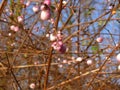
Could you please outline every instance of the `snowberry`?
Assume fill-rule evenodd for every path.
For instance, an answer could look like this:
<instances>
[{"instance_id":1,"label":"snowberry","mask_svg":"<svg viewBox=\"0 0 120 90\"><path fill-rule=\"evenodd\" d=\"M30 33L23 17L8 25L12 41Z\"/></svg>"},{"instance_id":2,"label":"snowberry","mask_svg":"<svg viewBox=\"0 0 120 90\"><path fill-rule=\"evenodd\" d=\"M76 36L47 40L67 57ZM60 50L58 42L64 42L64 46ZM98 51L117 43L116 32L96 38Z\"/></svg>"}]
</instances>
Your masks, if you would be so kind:
<instances>
[{"instance_id":1,"label":"snowberry","mask_svg":"<svg viewBox=\"0 0 120 90\"><path fill-rule=\"evenodd\" d=\"M42 20L46 20L50 19L51 13L50 15L50 10L48 9L46 10L42 10L40 14L41 21Z\"/></svg>"},{"instance_id":2,"label":"snowberry","mask_svg":"<svg viewBox=\"0 0 120 90\"><path fill-rule=\"evenodd\" d=\"M9 33L8 36L11 36L13 34Z\"/></svg>"},{"instance_id":3,"label":"snowberry","mask_svg":"<svg viewBox=\"0 0 120 90\"><path fill-rule=\"evenodd\" d=\"M59 51L61 48L61 44L60 46L58 42L53 42L51 46L54 48L52 49Z\"/></svg>"},{"instance_id":4,"label":"snowberry","mask_svg":"<svg viewBox=\"0 0 120 90\"><path fill-rule=\"evenodd\" d=\"M15 26L14 30L16 33L19 29L19 27L17 26Z\"/></svg>"},{"instance_id":5,"label":"snowberry","mask_svg":"<svg viewBox=\"0 0 120 90\"><path fill-rule=\"evenodd\" d=\"M13 25L11 25L10 28L12 30L14 30L15 26Z\"/></svg>"},{"instance_id":6,"label":"snowberry","mask_svg":"<svg viewBox=\"0 0 120 90\"><path fill-rule=\"evenodd\" d=\"M29 6L31 2L29 1L27 1L25 5L28 7Z\"/></svg>"},{"instance_id":7,"label":"snowberry","mask_svg":"<svg viewBox=\"0 0 120 90\"><path fill-rule=\"evenodd\" d=\"M61 64L59 65L57 66L61 68L64 66Z\"/></svg>"},{"instance_id":8,"label":"snowberry","mask_svg":"<svg viewBox=\"0 0 120 90\"><path fill-rule=\"evenodd\" d=\"M58 62L59 61L62 59L58 58Z\"/></svg>"},{"instance_id":9,"label":"snowberry","mask_svg":"<svg viewBox=\"0 0 120 90\"><path fill-rule=\"evenodd\" d=\"M118 70L120 70L120 65L118 65Z\"/></svg>"},{"instance_id":10,"label":"snowberry","mask_svg":"<svg viewBox=\"0 0 120 90\"><path fill-rule=\"evenodd\" d=\"M53 18L51 18L50 21L53 25L55 22Z\"/></svg>"},{"instance_id":11,"label":"snowberry","mask_svg":"<svg viewBox=\"0 0 120 90\"><path fill-rule=\"evenodd\" d=\"M81 62L82 60L82 58L81 57L77 57L76 60L77 61Z\"/></svg>"},{"instance_id":12,"label":"snowberry","mask_svg":"<svg viewBox=\"0 0 120 90\"><path fill-rule=\"evenodd\" d=\"M12 16L14 14L11 12L9 12L9 15Z\"/></svg>"},{"instance_id":13,"label":"snowberry","mask_svg":"<svg viewBox=\"0 0 120 90\"><path fill-rule=\"evenodd\" d=\"M63 60L63 63L67 63L67 60Z\"/></svg>"},{"instance_id":14,"label":"snowberry","mask_svg":"<svg viewBox=\"0 0 120 90\"><path fill-rule=\"evenodd\" d=\"M87 60L87 64L90 65L92 64L92 60Z\"/></svg>"},{"instance_id":15,"label":"snowberry","mask_svg":"<svg viewBox=\"0 0 120 90\"><path fill-rule=\"evenodd\" d=\"M43 3L49 6L50 6L51 2L51 0L44 0L44 2Z\"/></svg>"},{"instance_id":16,"label":"snowberry","mask_svg":"<svg viewBox=\"0 0 120 90\"><path fill-rule=\"evenodd\" d=\"M33 83L31 83L29 87L32 89L36 88L35 87L35 84Z\"/></svg>"},{"instance_id":17,"label":"snowberry","mask_svg":"<svg viewBox=\"0 0 120 90\"><path fill-rule=\"evenodd\" d=\"M76 58L73 56L70 58L73 60Z\"/></svg>"},{"instance_id":18,"label":"snowberry","mask_svg":"<svg viewBox=\"0 0 120 90\"><path fill-rule=\"evenodd\" d=\"M120 62L120 52L116 57L117 61Z\"/></svg>"},{"instance_id":19,"label":"snowberry","mask_svg":"<svg viewBox=\"0 0 120 90\"><path fill-rule=\"evenodd\" d=\"M103 37L99 37L95 40L99 43L101 43L103 41Z\"/></svg>"},{"instance_id":20,"label":"snowberry","mask_svg":"<svg viewBox=\"0 0 120 90\"><path fill-rule=\"evenodd\" d=\"M51 35L47 34L46 33L46 37L49 37Z\"/></svg>"},{"instance_id":21,"label":"snowberry","mask_svg":"<svg viewBox=\"0 0 120 90\"><path fill-rule=\"evenodd\" d=\"M117 47L120 45L117 43L116 46Z\"/></svg>"},{"instance_id":22,"label":"snowberry","mask_svg":"<svg viewBox=\"0 0 120 90\"><path fill-rule=\"evenodd\" d=\"M55 41L57 38L55 35L51 34L50 35L50 41Z\"/></svg>"},{"instance_id":23,"label":"snowberry","mask_svg":"<svg viewBox=\"0 0 120 90\"><path fill-rule=\"evenodd\" d=\"M45 4L41 4L40 9L43 10L47 10L45 9L50 8Z\"/></svg>"},{"instance_id":24,"label":"snowberry","mask_svg":"<svg viewBox=\"0 0 120 90\"><path fill-rule=\"evenodd\" d=\"M12 25L11 24L10 29L16 32L20 29L18 28L20 27Z\"/></svg>"},{"instance_id":25,"label":"snowberry","mask_svg":"<svg viewBox=\"0 0 120 90\"><path fill-rule=\"evenodd\" d=\"M37 65L39 64L39 61L35 61L34 64Z\"/></svg>"},{"instance_id":26,"label":"snowberry","mask_svg":"<svg viewBox=\"0 0 120 90\"><path fill-rule=\"evenodd\" d=\"M62 4L65 5L67 4L67 1L62 1Z\"/></svg>"},{"instance_id":27,"label":"snowberry","mask_svg":"<svg viewBox=\"0 0 120 90\"><path fill-rule=\"evenodd\" d=\"M32 8L33 9L33 13L34 11L35 13L39 11L39 7L37 5Z\"/></svg>"},{"instance_id":28,"label":"snowberry","mask_svg":"<svg viewBox=\"0 0 120 90\"><path fill-rule=\"evenodd\" d=\"M18 16L17 18L19 23L23 22L23 16Z\"/></svg>"}]
</instances>

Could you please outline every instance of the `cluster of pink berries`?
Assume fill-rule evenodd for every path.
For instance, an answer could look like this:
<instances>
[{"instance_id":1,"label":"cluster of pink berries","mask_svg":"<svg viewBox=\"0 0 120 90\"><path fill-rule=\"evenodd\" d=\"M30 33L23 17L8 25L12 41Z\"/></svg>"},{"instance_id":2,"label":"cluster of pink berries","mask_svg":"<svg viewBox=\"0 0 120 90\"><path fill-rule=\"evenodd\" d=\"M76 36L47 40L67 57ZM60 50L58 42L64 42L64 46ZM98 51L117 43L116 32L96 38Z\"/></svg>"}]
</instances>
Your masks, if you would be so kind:
<instances>
[{"instance_id":1,"label":"cluster of pink berries","mask_svg":"<svg viewBox=\"0 0 120 90\"><path fill-rule=\"evenodd\" d=\"M51 0L44 0L43 4L42 2L40 8L41 9L40 18L42 20L49 20L51 16L50 11L50 7L49 9L51 2ZM39 6L37 5L32 8L35 13L39 11Z\"/></svg>"},{"instance_id":2,"label":"cluster of pink berries","mask_svg":"<svg viewBox=\"0 0 120 90\"><path fill-rule=\"evenodd\" d=\"M12 25L11 24L10 29L16 32L19 31L19 27L14 25ZM17 19L19 23L22 23L23 21L23 16L18 16Z\"/></svg>"},{"instance_id":3,"label":"cluster of pink berries","mask_svg":"<svg viewBox=\"0 0 120 90\"><path fill-rule=\"evenodd\" d=\"M60 30L59 32L58 30L57 35L50 34L49 36L50 38L51 43L52 41L52 45L50 46L52 46L54 50L59 51L61 53L65 53L66 51L66 47L63 43L62 40L63 36Z\"/></svg>"},{"instance_id":4,"label":"cluster of pink berries","mask_svg":"<svg viewBox=\"0 0 120 90\"><path fill-rule=\"evenodd\" d=\"M41 9L41 13L40 16L41 20L46 20L50 19L51 15L50 12L50 8L49 7L51 3L51 0L44 0L44 1L41 6L40 9Z\"/></svg>"},{"instance_id":5,"label":"cluster of pink berries","mask_svg":"<svg viewBox=\"0 0 120 90\"><path fill-rule=\"evenodd\" d=\"M19 27L14 25L12 25L11 24L10 29L16 32L19 31Z\"/></svg>"}]
</instances>

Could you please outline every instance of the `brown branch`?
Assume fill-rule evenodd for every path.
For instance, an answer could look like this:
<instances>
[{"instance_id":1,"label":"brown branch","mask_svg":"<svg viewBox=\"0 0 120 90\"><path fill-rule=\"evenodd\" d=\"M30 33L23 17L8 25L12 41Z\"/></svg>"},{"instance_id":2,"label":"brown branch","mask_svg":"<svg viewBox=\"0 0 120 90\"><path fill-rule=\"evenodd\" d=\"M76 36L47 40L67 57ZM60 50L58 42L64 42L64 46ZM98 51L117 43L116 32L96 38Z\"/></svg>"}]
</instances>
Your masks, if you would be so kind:
<instances>
[{"instance_id":1,"label":"brown branch","mask_svg":"<svg viewBox=\"0 0 120 90\"><path fill-rule=\"evenodd\" d=\"M57 18L55 24L55 29L57 32L58 24L59 20L62 9L62 4L63 0L60 0L60 4L58 8L58 13Z\"/></svg>"},{"instance_id":2,"label":"brown branch","mask_svg":"<svg viewBox=\"0 0 120 90\"><path fill-rule=\"evenodd\" d=\"M0 5L0 17L1 15L2 14L4 9L6 5L8 0L2 0L1 4Z\"/></svg>"},{"instance_id":3,"label":"brown branch","mask_svg":"<svg viewBox=\"0 0 120 90\"><path fill-rule=\"evenodd\" d=\"M47 90L48 78L50 69L52 58L52 54L53 48L51 48L50 51L48 62L47 70L45 79L44 86L44 90Z\"/></svg>"},{"instance_id":4,"label":"brown branch","mask_svg":"<svg viewBox=\"0 0 120 90\"><path fill-rule=\"evenodd\" d=\"M110 58L120 45L120 42L119 45L113 49L113 51L108 55L106 59L100 67L96 74L93 78L89 83L87 86L88 86L88 89L92 83L100 71L101 71L108 60Z\"/></svg>"},{"instance_id":5,"label":"brown branch","mask_svg":"<svg viewBox=\"0 0 120 90\"><path fill-rule=\"evenodd\" d=\"M22 90L22 89L14 73L11 67L11 66L7 53L6 54L6 55L8 63L8 71L9 69L16 83L20 90Z\"/></svg>"},{"instance_id":6,"label":"brown branch","mask_svg":"<svg viewBox=\"0 0 120 90\"><path fill-rule=\"evenodd\" d=\"M81 76L77 76L71 79L64 81L59 84L58 84L55 86L53 86L47 89L48 90L53 90L57 87L59 87L69 83L74 81L84 76L97 72L99 69L95 69L95 70L90 71L80 75Z\"/></svg>"}]
</instances>

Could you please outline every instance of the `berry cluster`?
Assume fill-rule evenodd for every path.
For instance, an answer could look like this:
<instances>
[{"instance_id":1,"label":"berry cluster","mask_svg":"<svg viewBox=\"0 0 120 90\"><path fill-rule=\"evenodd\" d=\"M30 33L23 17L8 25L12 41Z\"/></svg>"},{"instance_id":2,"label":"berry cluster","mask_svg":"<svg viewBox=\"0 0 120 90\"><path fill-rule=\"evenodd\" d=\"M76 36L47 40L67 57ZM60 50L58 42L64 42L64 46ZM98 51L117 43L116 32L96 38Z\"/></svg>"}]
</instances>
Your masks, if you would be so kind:
<instances>
[{"instance_id":1,"label":"berry cluster","mask_svg":"<svg viewBox=\"0 0 120 90\"><path fill-rule=\"evenodd\" d=\"M51 2L51 0L43 0L45 1L41 3L40 10L41 10L40 17L41 20L49 20L51 16L50 11L50 7L49 9ZM37 5L32 8L33 9L33 13L34 11L35 13L39 11L39 6Z\"/></svg>"},{"instance_id":2,"label":"berry cluster","mask_svg":"<svg viewBox=\"0 0 120 90\"><path fill-rule=\"evenodd\" d=\"M50 12L50 8L49 7L51 3L51 0L44 0L44 1L41 6L40 8L41 10L40 16L41 20L46 20L50 19L51 15Z\"/></svg>"},{"instance_id":3,"label":"berry cluster","mask_svg":"<svg viewBox=\"0 0 120 90\"><path fill-rule=\"evenodd\" d=\"M63 43L62 40L63 36L61 32L62 31L58 31L56 35L51 34L49 35L50 39L50 40L52 43L52 45L50 46L52 46L54 50L59 51L61 53L65 53L66 51L66 47Z\"/></svg>"}]
</instances>

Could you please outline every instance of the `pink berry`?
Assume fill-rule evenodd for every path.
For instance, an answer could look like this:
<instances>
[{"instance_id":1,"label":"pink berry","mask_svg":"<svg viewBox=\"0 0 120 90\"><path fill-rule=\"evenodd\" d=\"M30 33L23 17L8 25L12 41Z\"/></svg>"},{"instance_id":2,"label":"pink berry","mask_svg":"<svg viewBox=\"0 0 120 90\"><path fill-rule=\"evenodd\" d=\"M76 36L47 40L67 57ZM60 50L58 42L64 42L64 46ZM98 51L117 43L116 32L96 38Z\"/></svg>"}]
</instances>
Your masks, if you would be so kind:
<instances>
[{"instance_id":1,"label":"pink berry","mask_svg":"<svg viewBox=\"0 0 120 90\"><path fill-rule=\"evenodd\" d=\"M31 2L29 1L27 1L25 5L28 7L29 6Z\"/></svg>"},{"instance_id":2,"label":"pink berry","mask_svg":"<svg viewBox=\"0 0 120 90\"><path fill-rule=\"evenodd\" d=\"M50 15L50 10L49 9L47 10L42 10L40 16L41 20L46 20L50 19L51 13Z\"/></svg>"},{"instance_id":3,"label":"pink berry","mask_svg":"<svg viewBox=\"0 0 120 90\"><path fill-rule=\"evenodd\" d=\"M99 37L95 40L99 43L101 43L103 41L103 37Z\"/></svg>"},{"instance_id":4,"label":"pink berry","mask_svg":"<svg viewBox=\"0 0 120 90\"><path fill-rule=\"evenodd\" d=\"M50 34L50 41L55 41L57 39L56 36L55 36L52 34Z\"/></svg>"},{"instance_id":5,"label":"pink berry","mask_svg":"<svg viewBox=\"0 0 120 90\"><path fill-rule=\"evenodd\" d=\"M18 16L18 18L17 18L19 23L23 22L23 16Z\"/></svg>"},{"instance_id":6,"label":"pink berry","mask_svg":"<svg viewBox=\"0 0 120 90\"><path fill-rule=\"evenodd\" d=\"M83 60L81 59L83 58L80 57L76 58L76 60L77 61L81 62Z\"/></svg>"},{"instance_id":7,"label":"pink berry","mask_svg":"<svg viewBox=\"0 0 120 90\"><path fill-rule=\"evenodd\" d=\"M62 44L63 46L63 42L61 41L56 42L61 46Z\"/></svg>"},{"instance_id":8,"label":"pink berry","mask_svg":"<svg viewBox=\"0 0 120 90\"><path fill-rule=\"evenodd\" d=\"M92 64L92 60L87 60L87 64L90 65Z\"/></svg>"},{"instance_id":9,"label":"pink berry","mask_svg":"<svg viewBox=\"0 0 120 90\"><path fill-rule=\"evenodd\" d=\"M63 60L63 63L67 63L67 60Z\"/></svg>"},{"instance_id":10,"label":"pink berry","mask_svg":"<svg viewBox=\"0 0 120 90\"><path fill-rule=\"evenodd\" d=\"M16 33L19 29L19 27L17 26L15 26L14 30Z\"/></svg>"},{"instance_id":11,"label":"pink berry","mask_svg":"<svg viewBox=\"0 0 120 90\"><path fill-rule=\"evenodd\" d=\"M120 62L120 52L116 57L117 61Z\"/></svg>"},{"instance_id":12,"label":"pink berry","mask_svg":"<svg viewBox=\"0 0 120 90\"><path fill-rule=\"evenodd\" d=\"M57 45L59 46L55 46L54 49L58 51L61 49L61 46Z\"/></svg>"},{"instance_id":13,"label":"pink berry","mask_svg":"<svg viewBox=\"0 0 120 90\"><path fill-rule=\"evenodd\" d=\"M67 1L62 1L62 4L65 5L67 4Z\"/></svg>"},{"instance_id":14,"label":"pink berry","mask_svg":"<svg viewBox=\"0 0 120 90\"><path fill-rule=\"evenodd\" d=\"M11 12L9 12L9 15L12 16L14 14Z\"/></svg>"},{"instance_id":15,"label":"pink berry","mask_svg":"<svg viewBox=\"0 0 120 90\"><path fill-rule=\"evenodd\" d=\"M55 22L53 18L51 18L50 21L53 25Z\"/></svg>"},{"instance_id":16,"label":"pink berry","mask_svg":"<svg viewBox=\"0 0 120 90\"><path fill-rule=\"evenodd\" d=\"M35 87L35 84L33 83L31 83L29 87L32 89L36 88Z\"/></svg>"},{"instance_id":17,"label":"pink berry","mask_svg":"<svg viewBox=\"0 0 120 90\"><path fill-rule=\"evenodd\" d=\"M49 37L50 35L51 34L46 34L46 37Z\"/></svg>"},{"instance_id":18,"label":"pink berry","mask_svg":"<svg viewBox=\"0 0 120 90\"><path fill-rule=\"evenodd\" d=\"M40 7L41 10L45 10L49 7L45 4L42 4Z\"/></svg>"},{"instance_id":19,"label":"pink berry","mask_svg":"<svg viewBox=\"0 0 120 90\"><path fill-rule=\"evenodd\" d=\"M35 13L39 11L39 7L37 6L35 6L32 8Z\"/></svg>"},{"instance_id":20,"label":"pink berry","mask_svg":"<svg viewBox=\"0 0 120 90\"><path fill-rule=\"evenodd\" d=\"M66 52L66 46L64 45L62 45L60 50L58 51L63 54L64 53Z\"/></svg>"},{"instance_id":21,"label":"pink berry","mask_svg":"<svg viewBox=\"0 0 120 90\"><path fill-rule=\"evenodd\" d=\"M44 4L45 4L49 6L50 6L51 2L51 0L44 0Z\"/></svg>"},{"instance_id":22,"label":"pink berry","mask_svg":"<svg viewBox=\"0 0 120 90\"><path fill-rule=\"evenodd\" d=\"M10 28L12 30L14 30L15 26L13 25L11 25Z\"/></svg>"},{"instance_id":23,"label":"pink berry","mask_svg":"<svg viewBox=\"0 0 120 90\"><path fill-rule=\"evenodd\" d=\"M9 33L8 36L11 36L13 34Z\"/></svg>"},{"instance_id":24,"label":"pink berry","mask_svg":"<svg viewBox=\"0 0 120 90\"><path fill-rule=\"evenodd\" d=\"M61 64L59 64L58 67L62 68L64 66Z\"/></svg>"},{"instance_id":25,"label":"pink berry","mask_svg":"<svg viewBox=\"0 0 120 90\"><path fill-rule=\"evenodd\" d=\"M37 65L39 64L39 61L35 61L34 64Z\"/></svg>"}]
</instances>

